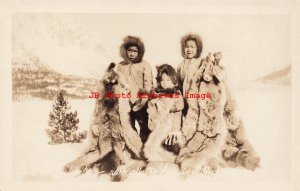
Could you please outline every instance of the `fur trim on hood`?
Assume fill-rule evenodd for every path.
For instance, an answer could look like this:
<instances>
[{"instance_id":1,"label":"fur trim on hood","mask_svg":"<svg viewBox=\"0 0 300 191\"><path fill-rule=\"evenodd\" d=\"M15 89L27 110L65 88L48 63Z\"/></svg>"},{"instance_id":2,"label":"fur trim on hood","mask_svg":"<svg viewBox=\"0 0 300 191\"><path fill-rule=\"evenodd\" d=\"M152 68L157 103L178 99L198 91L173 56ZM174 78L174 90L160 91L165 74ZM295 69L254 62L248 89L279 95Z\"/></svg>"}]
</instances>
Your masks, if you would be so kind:
<instances>
[{"instance_id":1,"label":"fur trim on hood","mask_svg":"<svg viewBox=\"0 0 300 191\"><path fill-rule=\"evenodd\" d=\"M128 36L123 39L123 43L120 48L120 53L123 59L127 62L129 61L126 51L130 46L136 46L138 50L138 55L134 63L138 63L142 61L145 51L144 45L140 38L132 36Z\"/></svg>"},{"instance_id":2,"label":"fur trim on hood","mask_svg":"<svg viewBox=\"0 0 300 191\"><path fill-rule=\"evenodd\" d=\"M194 33L190 33L188 34L187 34L181 38L181 52L183 57L186 58L187 58L185 54L185 43L189 40L194 40L196 43L197 48L197 52L194 58L199 58L201 56L203 45L202 41L199 35Z\"/></svg>"}]
</instances>

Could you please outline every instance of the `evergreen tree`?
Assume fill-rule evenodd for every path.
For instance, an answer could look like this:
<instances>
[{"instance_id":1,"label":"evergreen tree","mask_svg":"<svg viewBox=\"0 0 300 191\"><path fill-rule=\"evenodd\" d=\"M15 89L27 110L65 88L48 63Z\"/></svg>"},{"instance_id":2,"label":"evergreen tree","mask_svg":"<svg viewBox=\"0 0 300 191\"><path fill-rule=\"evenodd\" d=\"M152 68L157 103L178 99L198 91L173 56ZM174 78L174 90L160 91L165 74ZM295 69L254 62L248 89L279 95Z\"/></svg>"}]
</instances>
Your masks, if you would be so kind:
<instances>
[{"instance_id":1,"label":"evergreen tree","mask_svg":"<svg viewBox=\"0 0 300 191\"><path fill-rule=\"evenodd\" d=\"M78 132L78 125L79 121L77 111L73 112L69 111L71 108L68 103L65 99L62 91L60 91L57 97L57 99L53 105L53 112L52 110L49 115L49 119L48 123L50 127L45 129L47 134L50 139L49 144L54 144L69 143L69 142L73 143L77 142L78 143L82 141L82 140L86 138L87 133L86 131L82 132Z\"/></svg>"}]
</instances>

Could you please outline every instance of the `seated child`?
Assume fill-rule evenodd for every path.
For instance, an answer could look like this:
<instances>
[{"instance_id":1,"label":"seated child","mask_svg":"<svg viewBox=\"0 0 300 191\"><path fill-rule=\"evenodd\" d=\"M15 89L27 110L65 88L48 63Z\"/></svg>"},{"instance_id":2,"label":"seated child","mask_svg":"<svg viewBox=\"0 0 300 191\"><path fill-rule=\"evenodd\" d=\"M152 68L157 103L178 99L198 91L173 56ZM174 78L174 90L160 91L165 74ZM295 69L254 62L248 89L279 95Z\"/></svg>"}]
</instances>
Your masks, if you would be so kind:
<instances>
[{"instance_id":1,"label":"seated child","mask_svg":"<svg viewBox=\"0 0 300 191\"><path fill-rule=\"evenodd\" d=\"M155 98L150 100L148 103L148 107L147 111L149 116L148 126L151 132L147 141L145 144L144 151L145 156L149 162L167 162L174 163L176 156L179 152L178 150L181 138L180 137L181 120L182 110L184 106L183 97L178 89L178 85L177 76L175 69L171 66L167 64L163 64L157 68L157 88L150 94Z\"/></svg>"}]
</instances>

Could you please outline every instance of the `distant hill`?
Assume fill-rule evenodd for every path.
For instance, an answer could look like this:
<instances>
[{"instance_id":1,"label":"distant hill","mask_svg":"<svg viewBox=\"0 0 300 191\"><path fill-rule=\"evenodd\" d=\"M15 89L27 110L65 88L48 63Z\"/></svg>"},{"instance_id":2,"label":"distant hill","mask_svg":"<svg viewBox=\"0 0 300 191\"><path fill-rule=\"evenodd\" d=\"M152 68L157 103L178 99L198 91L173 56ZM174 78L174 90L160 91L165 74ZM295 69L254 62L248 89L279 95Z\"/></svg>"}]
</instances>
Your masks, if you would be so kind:
<instances>
[{"instance_id":1,"label":"distant hill","mask_svg":"<svg viewBox=\"0 0 300 191\"><path fill-rule=\"evenodd\" d=\"M269 74L263 77L258 79L259 82L266 83L276 84L283 85L291 85L291 65L288 65L288 66L284 68Z\"/></svg>"},{"instance_id":2,"label":"distant hill","mask_svg":"<svg viewBox=\"0 0 300 191\"><path fill-rule=\"evenodd\" d=\"M32 55L26 55L28 56L20 61L13 61L12 68L12 83L13 89L12 94L13 101L19 101L34 98L32 97L51 100L55 99L59 90L65 91L66 97L74 99L83 99L87 98L91 91L97 91L97 79L93 78L88 78L70 75L63 75L57 72L45 64L41 63L39 59Z\"/></svg>"},{"instance_id":3,"label":"distant hill","mask_svg":"<svg viewBox=\"0 0 300 191\"><path fill-rule=\"evenodd\" d=\"M73 75L85 77L97 78L103 74L102 66L111 62L110 52L108 52L101 43L103 38L100 33L94 34L81 25L83 24L77 21L76 16L71 16L67 14L27 14L14 14L12 25L12 58L15 60L23 61L28 54L32 54L39 58L40 62L46 64L62 75Z\"/></svg>"}]
</instances>

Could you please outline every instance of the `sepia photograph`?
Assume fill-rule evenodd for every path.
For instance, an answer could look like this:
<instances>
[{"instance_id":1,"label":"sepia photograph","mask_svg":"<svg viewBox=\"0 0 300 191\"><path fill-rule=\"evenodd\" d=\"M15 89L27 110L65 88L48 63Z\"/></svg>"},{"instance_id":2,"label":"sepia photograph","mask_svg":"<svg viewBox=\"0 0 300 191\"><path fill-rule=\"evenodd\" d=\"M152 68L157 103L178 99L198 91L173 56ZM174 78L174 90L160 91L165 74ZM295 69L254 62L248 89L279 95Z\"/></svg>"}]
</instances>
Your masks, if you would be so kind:
<instances>
[{"instance_id":1,"label":"sepia photograph","mask_svg":"<svg viewBox=\"0 0 300 191\"><path fill-rule=\"evenodd\" d=\"M296 190L291 181L295 180L295 160L293 119L294 82L292 73L296 72L294 65L293 25L291 13L264 12L253 14L239 12L231 13L194 11L190 12L94 11L74 11L59 9L55 11L14 11L10 15L4 43L8 49L5 65L5 89L9 89L0 96L12 98L2 109L9 108L5 115L10 116L9 136L0 135L9 147L0 151L10 157L7 176L11 184L33 184L80 183L79 188L116 190L106 184L115 186L120 183L125 185L163 183L178 185L188 185L192 188L197 185L213 189L208 184L227 184L226 191L237 181L237 188L253 190L245 184L271 184L265 190ZM5 187L0 186L0 191L13 190ZM283 184L276 188L270 183ZM104 187L92 187L93 183ZM125 190L134 190L129 186ZM164 187L160 190L170 190ZM1 97L1 104L5 102ZM1 120L7 118L2 115Z\"/></svg>"},{"instance_id":2,"label":"sepia photograph","mask_svg":"<svg viewBox=\"0 0 300 191\"><path fill-rule=\"evenodd\" d=\"M247 16L243 15L170 15L148 14L25 14L12 15L12 80L13 116L13 166L16 180L55 180L65 178L81 179L87 174L95 179L106 180L108 174L110 181L125 181L130 179L132 172L139 172L142 179L152 179L143 175L178 171L179 178L207 174L217 176L228 173L224 178L243 175L255 178L275 168L277 170L265 179L286 179L291 169L289 162L282 165L281 161L289 157L290 113L291 102L290 98L291 70L288 34L291 32L288 23L289 17L272 15ZM155 93L160 95L168 93L179 96L144 96ZM118 96L116 94L130 94L130 98ZM90 92L98 92L99 96L90 96ZM205 97L190 95L209 94ZM265 140L271 133L272 139ZM169 25L161 31L157 29ZM270 33L270 29L278 32Z\"/></svg>"}]
</instances>

